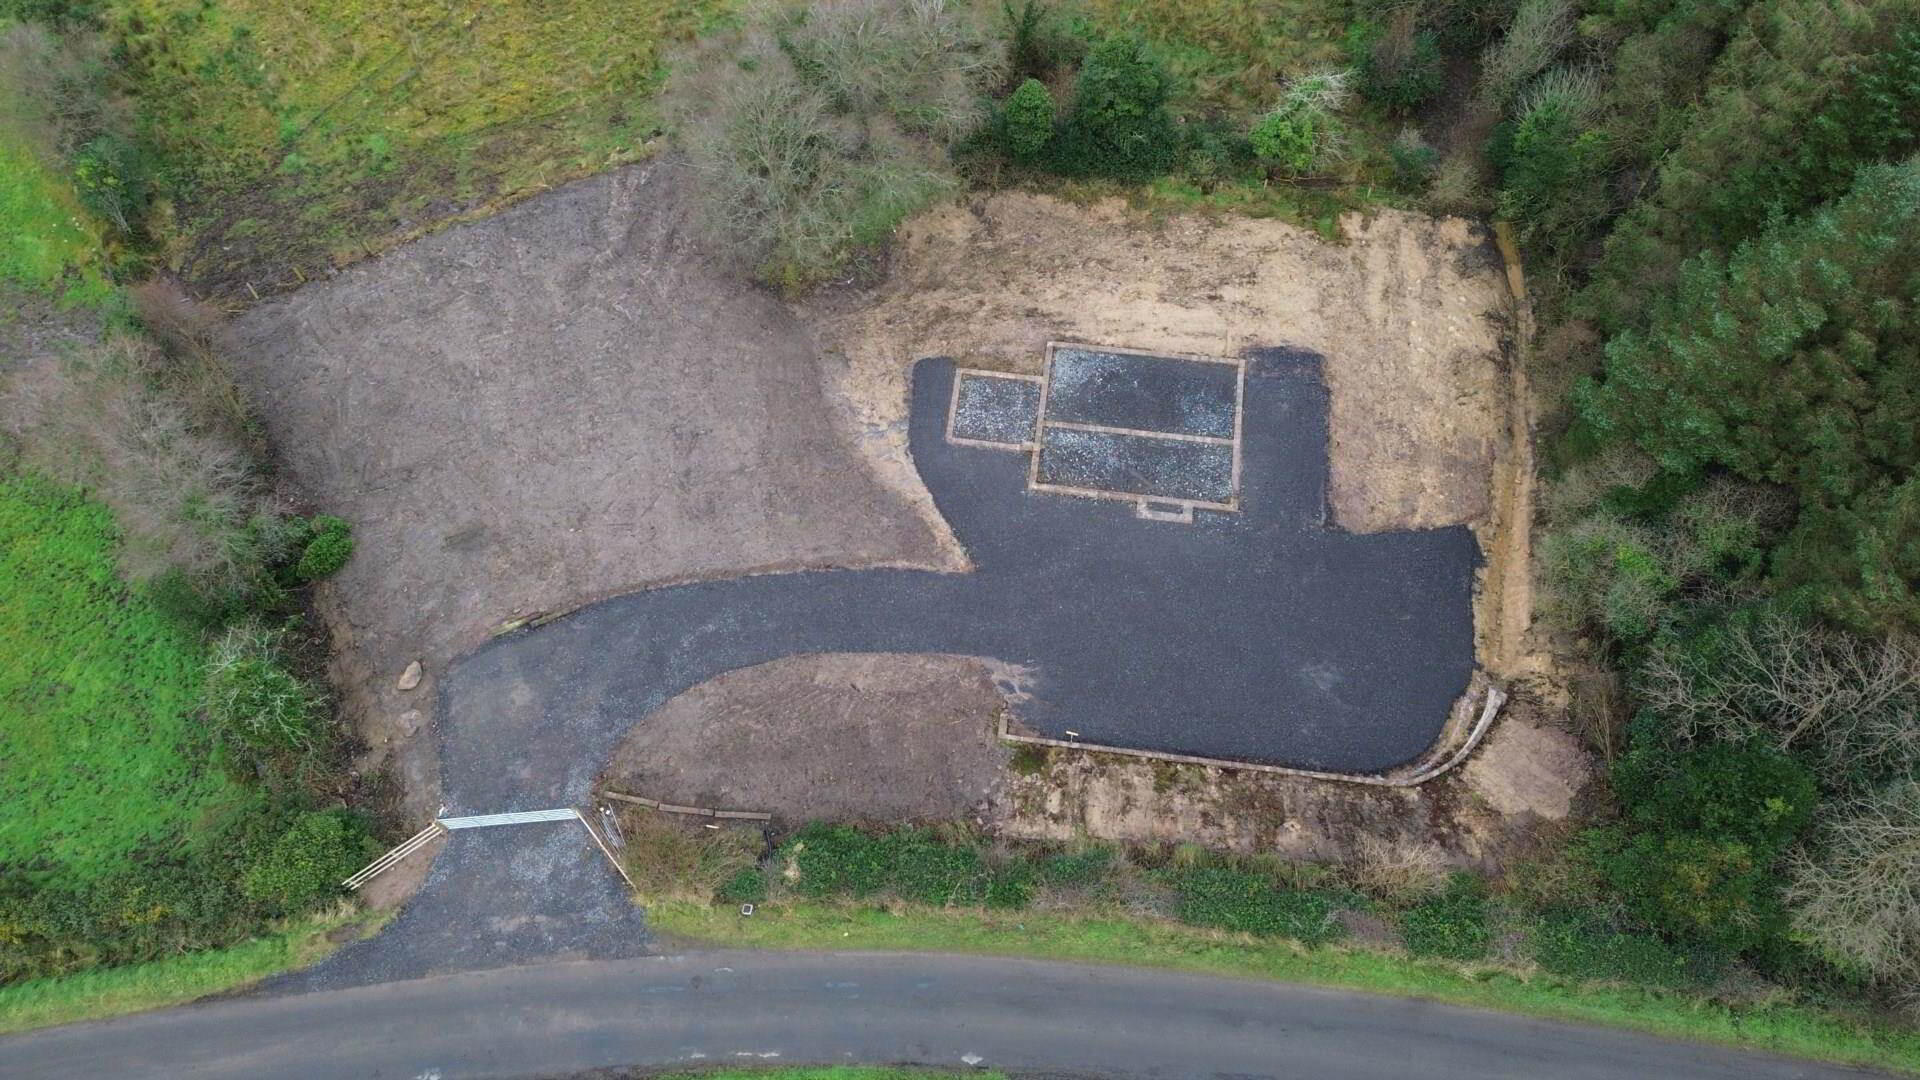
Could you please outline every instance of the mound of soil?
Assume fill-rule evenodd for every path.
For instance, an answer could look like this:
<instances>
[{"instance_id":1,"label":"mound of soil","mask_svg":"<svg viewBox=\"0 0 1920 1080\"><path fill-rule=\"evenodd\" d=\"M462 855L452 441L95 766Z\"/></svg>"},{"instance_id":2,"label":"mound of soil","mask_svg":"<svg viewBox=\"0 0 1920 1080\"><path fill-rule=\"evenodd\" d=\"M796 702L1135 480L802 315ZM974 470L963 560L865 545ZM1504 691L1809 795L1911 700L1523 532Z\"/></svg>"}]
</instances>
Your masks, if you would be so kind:
<instances>
[{"instance_id":1,"label":"mound of soil","mask_svg":"<svg viewBox=\"0 0 1920 1080\"><path fill-rule=\"evenodd\" d=\"M604 787L677 804L772 813L788 826L814 819L876 822L982 820L997 814L1010 750L995 737L1000 698L982 661L962 656L884 654L818 654L788 658L722 675L672 699L624 739L605 775Z\"/></svg>"}]
</instances>

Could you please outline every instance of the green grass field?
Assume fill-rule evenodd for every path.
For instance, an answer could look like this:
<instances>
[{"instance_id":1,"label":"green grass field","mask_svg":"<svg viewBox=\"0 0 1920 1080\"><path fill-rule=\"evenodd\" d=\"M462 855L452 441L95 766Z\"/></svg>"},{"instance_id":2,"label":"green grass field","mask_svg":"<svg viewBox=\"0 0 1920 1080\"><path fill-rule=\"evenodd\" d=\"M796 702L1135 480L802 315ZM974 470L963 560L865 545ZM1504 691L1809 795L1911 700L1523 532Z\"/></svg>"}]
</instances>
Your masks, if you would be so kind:
<instances>
[{"instance_id":1,"label":"green grass field","mask_svg":"<svg viewBox=\"0 0 1920 1080\"><path fill-rule=\"evenodd\" d=\"M784 902L762 905L750 919L731 908L679 902L647 904L649 924L663 933L733 947L926 951L1027 956L1092 963L1149 966L1220 975L1265 978L1495 1009L1920 1074L1920 1035L1803 1006L1782 1004L1735 1007L1698 996L1527 975L1493 965L1462 965L1358 948L1306 946L1161 923L1037 911L1000 912L849 903Z\"/></svg>"},{"instance_id":2,"label":"green grass field","mask_svg":"<svg viewBox=\"0 0 1920 1080\"><path fill-rule=\"evenodd\" d=\"M127 49L145 130L177 175L180 200L170 260L194 282L238 298L281 285L464 210L541 188L635 154L656 129L648 101L657 83L663 43L689 35L723 0L554 0L538 4L449 5L432 0L107 0L101 6L111 33Z\"/></svg>"},{"instance_id":3,"label":"green grass field","mask_svg":"<svg viewBox=\"0 0 1920 1080\"><path fill-rule=\"evenodd\" d=\"M210 765L208 738L195 719L203 646L191 632L127 590L115 573L115 529L107 509L49 483L24 477L0 478L0 640L7 643L0 660L0 771L0 866L75 887L127 868L143 853L166 851L216 823L255 808L260 797Z\"/></svg>"}]
</instances>

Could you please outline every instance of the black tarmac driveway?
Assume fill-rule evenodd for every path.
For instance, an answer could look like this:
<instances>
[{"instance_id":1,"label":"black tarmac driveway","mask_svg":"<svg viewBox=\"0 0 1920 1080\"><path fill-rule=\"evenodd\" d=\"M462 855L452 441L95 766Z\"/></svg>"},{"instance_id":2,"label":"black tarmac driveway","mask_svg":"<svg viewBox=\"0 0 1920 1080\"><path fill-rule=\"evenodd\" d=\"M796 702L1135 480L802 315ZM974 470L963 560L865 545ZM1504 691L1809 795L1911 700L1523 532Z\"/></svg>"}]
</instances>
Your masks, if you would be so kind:
<instances>
[{"instance_id":1,"label":"black tarmac driveway","mask_svg":"<svg viewBox=\"0 0 1920 1080\"><path fill-rule=\"evenodd\" d=\"M443 681L437 729L448 817L589 805L591 782L623 735L674 695L726 671L796 654L828 652L943 652L993 657L1023 670L1019 719L1039 733L1093 743L1357 773L1397 766L1427 750L1468 681L1473 661L1470 585L1478 550L1466 528L1358 536L1325 525L1327 402L1315 356L1279 350L1253 357L1245 382L1239 513L1199 512L1191 524L1144 520L1126 503L1028 491L1028 455L949 443L944 435L955 367L943 359L921 361L913 379L911 450L927 486L976 566L970 574L875 570L772 575L660 588L605 601L537 630L496 640L460 662ZM385 933L282 985L344 986L554 958L619 956L645 950L644 925L577 824L544 823L455 832L418 898Z\"/></svg>"}]
</instances>

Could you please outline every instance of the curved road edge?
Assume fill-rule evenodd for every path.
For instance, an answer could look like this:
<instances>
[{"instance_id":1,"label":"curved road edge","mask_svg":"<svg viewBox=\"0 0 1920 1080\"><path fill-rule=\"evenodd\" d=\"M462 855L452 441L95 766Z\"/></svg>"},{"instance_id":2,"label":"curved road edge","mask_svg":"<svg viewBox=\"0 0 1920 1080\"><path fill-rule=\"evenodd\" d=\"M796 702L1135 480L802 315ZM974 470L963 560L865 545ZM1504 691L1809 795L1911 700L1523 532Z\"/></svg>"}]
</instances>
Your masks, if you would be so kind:
<instances>
[{"instance_id":1,"label":"curved road edge","mask_svg":"<svg viewBox=\"0 0 1920 1080\"><path fill-rule=\"evenodd\" d=\"M671 956L522 967L294 996L235 998L0 1039L0 1075L42 1078L87 1077L466 1078L553 1075L604 1067L746 1064L908 1063L1160 1078L1242 1076L1367 1080L1652 1077L1752 1079L1860 1077L1855 1070L1653 1037L1405 999L1171 972L1002 958L911 954L702 952Z\"/></svg>"}]
</instances>

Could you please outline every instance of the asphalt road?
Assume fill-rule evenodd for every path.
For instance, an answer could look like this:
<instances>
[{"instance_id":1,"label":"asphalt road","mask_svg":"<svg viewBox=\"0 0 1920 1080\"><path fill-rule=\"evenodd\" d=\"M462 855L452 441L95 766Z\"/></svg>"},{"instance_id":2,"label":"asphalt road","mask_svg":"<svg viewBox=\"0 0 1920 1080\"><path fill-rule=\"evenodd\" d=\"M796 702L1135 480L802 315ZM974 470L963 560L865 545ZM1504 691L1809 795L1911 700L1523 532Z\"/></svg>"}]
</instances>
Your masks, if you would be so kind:
<instances>
[{"instance_id":1,"label":"asphalt road","mask_svg":"<svg viewBox=\"0 0 1920 1080\"><path fill-rule=\"evenodd\" d=\"M1295 1077L1313 1080L1582 1080L1586 1078L1839 1078L1865 1073L1634 1035L1399 999L1173 973L1004 959L882 954L711 953L506 969L296 996L238 998L0 1040L0 1076L41 1080L164 1077L306 1080L367 1077L412 1080L547 1076L612 1066L837 1063L910 1063L1137 1077Z\"/></svg>"}]
</instances>

